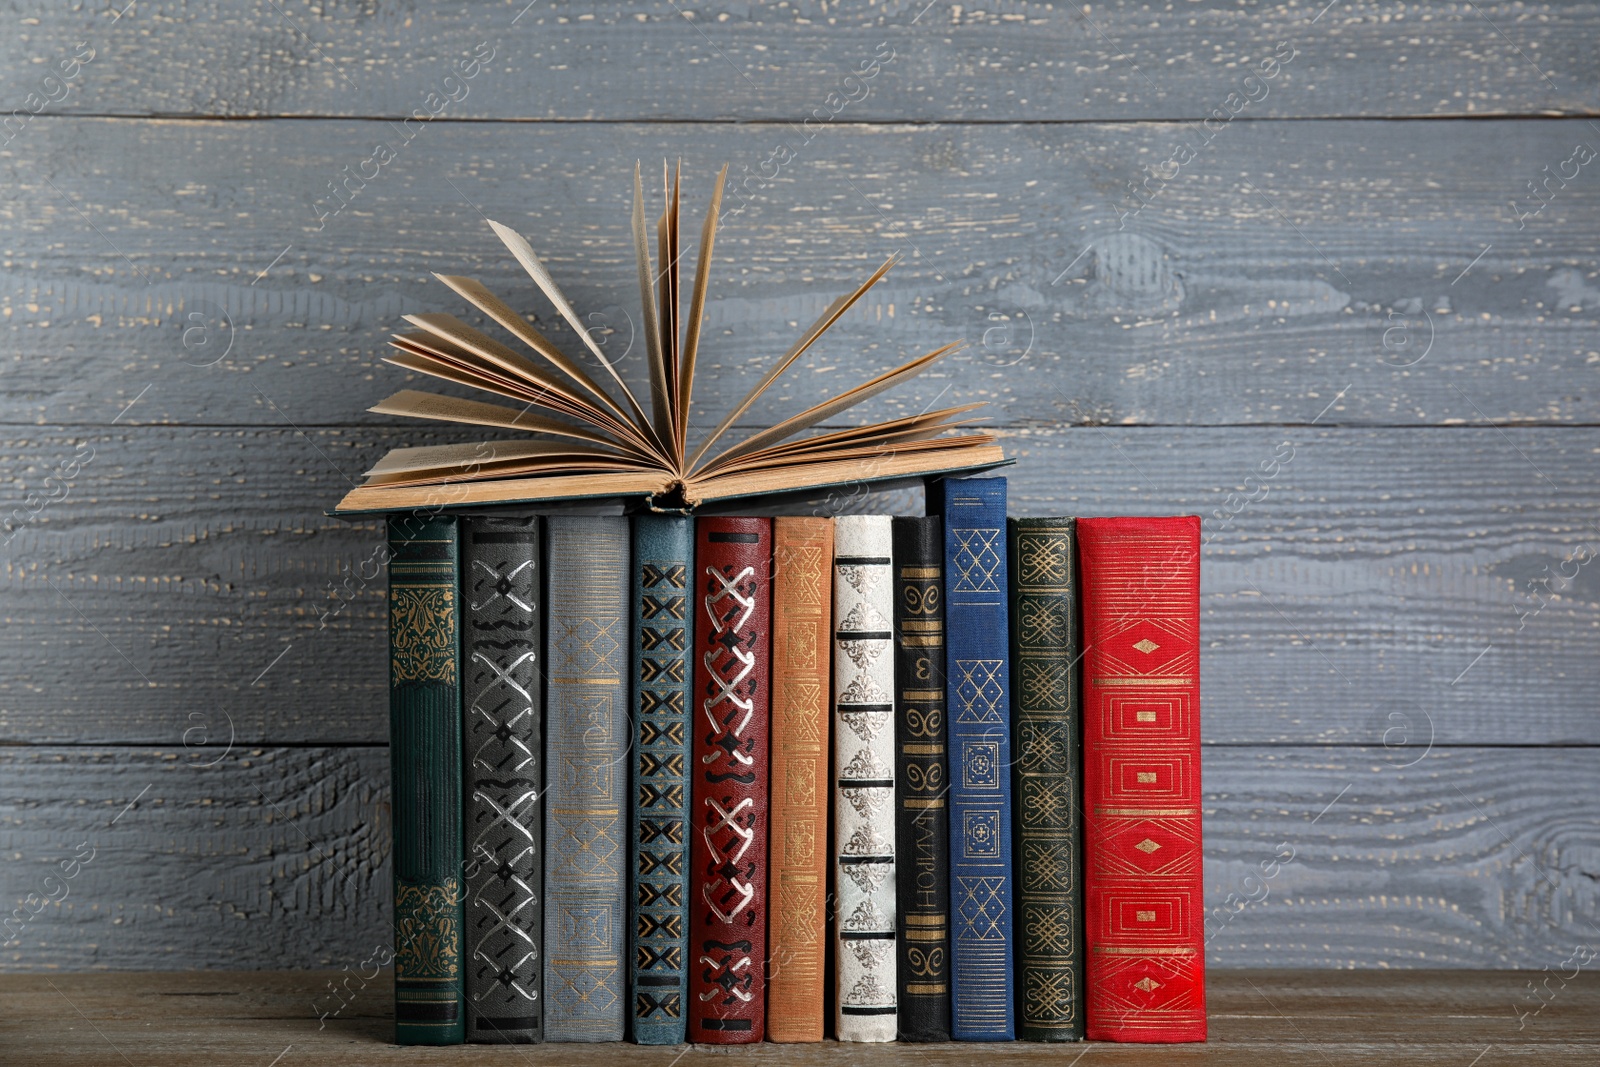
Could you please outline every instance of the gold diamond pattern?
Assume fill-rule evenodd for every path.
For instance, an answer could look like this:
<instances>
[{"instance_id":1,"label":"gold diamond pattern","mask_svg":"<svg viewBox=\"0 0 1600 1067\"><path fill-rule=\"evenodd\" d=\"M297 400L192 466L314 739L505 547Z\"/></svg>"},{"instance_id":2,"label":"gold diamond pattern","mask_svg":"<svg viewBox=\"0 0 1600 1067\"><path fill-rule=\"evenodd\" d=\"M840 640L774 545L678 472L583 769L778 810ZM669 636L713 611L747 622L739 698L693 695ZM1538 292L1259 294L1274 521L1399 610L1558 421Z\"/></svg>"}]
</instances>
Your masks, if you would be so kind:
<instances>
[{"instance_id":1,"label":"gold diamond pattern","mask_svg":"<svg viewBox=\"0 0 1600 1067\"><path fill-rule=\"evenodd\" d=\"M1160 646L1154 642L1146 638L1133 645L1133 648L1143 653L1148 654L1159 649Z\"/></svg>"},{"instance_id":2,"label":"gold diamond pattern","mask_svg":"<svg viewBox=\"0 0 1600 1067\"><path fill-rule=\"evenodd\" d=\"M1133 846L1146 854L1152 854L1156 851L1161 848L1160 844L1148 838L1147 838Z\"/></svg>"},{"instance_id":3,"label":"gold diamond pattern","mask_svg":"<svg viewBox=\"0 0 1600 1067\"><path fill-rule=\"evenodd\" d=\"M1134 987L1148 993L1156 989L1161 987L1161 983L1156 982L1147 976L1140 981L1134 984Z\"/></svg>"}]
</instances>

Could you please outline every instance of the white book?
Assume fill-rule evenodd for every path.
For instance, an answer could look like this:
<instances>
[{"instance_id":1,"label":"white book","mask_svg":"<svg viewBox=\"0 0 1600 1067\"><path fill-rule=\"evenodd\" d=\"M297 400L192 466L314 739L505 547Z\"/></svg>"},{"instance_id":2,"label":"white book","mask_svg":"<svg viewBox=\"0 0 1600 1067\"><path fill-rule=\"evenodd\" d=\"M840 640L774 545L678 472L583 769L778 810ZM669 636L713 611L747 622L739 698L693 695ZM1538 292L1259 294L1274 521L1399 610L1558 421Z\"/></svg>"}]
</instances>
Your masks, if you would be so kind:
<instances>
[{"instance_id":1,"label":"white book","mask_svg":"<svg viewBox=\"0 0 1600 1067\"><path fill-rule=\"evenodd\" d=\"M834 683L835 809L837 1036L842 1041L894 1042L897 1035L894 737L893 579L891 521L888 516L842 516L836 519L834 579Z\"/></svg>"}]
</instances>

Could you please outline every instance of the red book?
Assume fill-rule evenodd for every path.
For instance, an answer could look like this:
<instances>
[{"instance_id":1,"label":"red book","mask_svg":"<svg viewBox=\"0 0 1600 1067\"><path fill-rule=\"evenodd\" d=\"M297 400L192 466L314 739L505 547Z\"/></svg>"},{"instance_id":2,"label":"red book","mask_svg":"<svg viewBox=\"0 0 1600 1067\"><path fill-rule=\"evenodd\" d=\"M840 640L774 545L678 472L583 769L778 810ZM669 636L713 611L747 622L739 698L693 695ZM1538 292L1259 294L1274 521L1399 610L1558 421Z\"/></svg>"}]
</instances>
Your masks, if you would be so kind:
<instances>
[{"instance_id":1,"label":"red book","mask_svg":"<svg viewBox=\"0 0 1600 1067\"><path fill-rule=\"evenodd\" d=\"M1083 797L1087 1034L1090 1040L1169 1043L1206 1040L1199 694L1199 518L1198 517L1078 519L1084 647L1083 696Z\"/></svg>"},{"instance_id":2,"label":"red book","mask_svg":"<svg viewBox=\"0 0 1600 1067\"><path fill-rule=\"evenodd\" d=\"M688 1035L692 1042L727 1044L759 1042L764 1038L768 886L767 836L768 832L772 519L716 517L696 521L692 791Z\"/></svg>"}]
</instances>

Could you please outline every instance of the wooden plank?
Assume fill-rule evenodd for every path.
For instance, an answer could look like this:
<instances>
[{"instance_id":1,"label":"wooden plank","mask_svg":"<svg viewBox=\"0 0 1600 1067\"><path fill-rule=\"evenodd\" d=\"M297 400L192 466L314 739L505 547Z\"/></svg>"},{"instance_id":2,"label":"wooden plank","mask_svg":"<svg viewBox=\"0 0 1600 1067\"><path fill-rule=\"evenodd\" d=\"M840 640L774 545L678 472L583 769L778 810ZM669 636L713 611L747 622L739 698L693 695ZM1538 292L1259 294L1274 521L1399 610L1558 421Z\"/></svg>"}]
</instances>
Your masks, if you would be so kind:
<instances>
[{"instance_id":1,"label":"wooden plank","mask_svg":"<svg viewBox=\"0 0 1600 1067\"><path fill-rule=\"evenodd\" d=\"M1211 1040L1199 1049L1093 1045L1094 1055L1133 1065L1169 1062L1270 1062L1270 1053L1296 1062L1315 1048L1332 1062L1397 1062L1462 1066L1461 1048L1470 1056L1494 1045L1495 1062L1526 1062L1534 1052L1549 1062L1591 1062L1573 1054L1593 1054L1598 985L1591 973L1558 985L1549 1007L1522 1029L1506 1034L1507 998L1524 993L1529 974L1509 971L1316 971L1276 968L1245 971L1214 969L1205 977ZM0 1024L0 1032L39 1037L64 1065L100 1061L113 1032L127 1053L167 1059L166 1053L250 1051L294 1038L293 1055L326 1062L358 1045L363 1062L429 1062L429 1055L453 1062L506 1062L507 1049L390 1049L390 973L354 967L351 971L158 971L154 973L0 974L0 987L13 1011ZM629 1045L567 1045L560 1051L563 1062L609 1064L620 1059L644 1064L725 1061L726 1049L652 1049ZM823 1045L763 1045L738 1051L774 1065L858 1062L863 1050ZM970 1062L971 1045L891 1045L869 1050L874 1063ZM1062 1047L1018 1043L981 1049L1008 1062L1061 1062ZM306 1034L308 998L322 1029ZM522 1049L523 1056L549 1056L553 1049ZM342 1002L339 1014L322 1014ZM83 1018L102 1031L98 1038Z\"/></svg>"},{"instance_id":2,"label":"wooden plank","mask_svg":"<svg viewBox=\"0 0 1600 1067\"><path fill-rule=\"evenodd\" d=\"M1558 750L1437 748L1408 768L1382 748L1207 748L1204 762L1208 957L1211 967L1515 967L1556 971L1577 944L1595 945L1594 917L1600 898L1591 830L1600 813L1600 771L1592 749ZM9 858L0 877L0 900L25 912L14 921L0 963L9 970L357 967L389 944L388 812L384 748L241 748L225 759L175 746L160 748L13 747L0 749L0 847ZM1505 991L1504 1024L1514 1034L1519 983ZM62 878L62 862L92 852L73 878Z\"/></svg>"},{"instance_id":3,"label":"wooden plank","mask_svg":"<svg viewBox=\"0 0 1600 1067\"><path fill-rule=\"evenodd\" d=\"M1519 230L1512 202L1598 137L1585 121L1234 122L1135 213L1125 185L1170 156L1193 128L1169 124L838 126L768 181L747 181L787 129L698 124L444 124L423 131L349 201L330 199L329 183L360 168L377 142L399 141L389 123L338 121L198 122L93 120L41 118L0 151L0 203L11 249L0 261L1 422L88 424L155 422L310 426L384 421L363 410L414 378L377 362L405 311L465 310L428 270L479 275L574 351L582 350L488 230L478 210L527 232L636 382L644 378L642 344L629 348L636 283L628 235L626 162L681 155L691 162L688 213L701 211L715 162L734 162L712 291L695 422L713 423L828 302L896 250L907 258L753 414L765 421L961 336L972 347L874 407L883 412L918 411L941 395L951 402L990 399L1002 423L1227 424L1468 424L1484 420L1600 424L1600 391L1551 386L1588 375L1600 343L1600 256L1592 236L1600 195L1591 161Z\"/></svg>"},{"instance_id":4,"label":"wooden plank","mask_svg":"<svg viewBox=\"0 0 1600 1067\"><path fill-rule=\"evenodd\" d=\"M579 1065L623 1063L660 1066L726 1063L728 1051L707 1046L655 1048L621 1044L573 1044L537 1050L472 1046L447 1050L393 1047L389 972L366 979L341 972L204 972L0 976L11 1009L0 1028L30 1065L101 1063L116 1049L129 1058L175 1065L256 1061L280 1048L297 1063L348 1063L352 1054L372 1064L435 1062L497 1065L514 1058ZM1056 1064L1092 1049L1095 1060L1130 1066L1179 1063L1271 1064L1326 1061L1339 1064L1437 1064L1459 1067L1493 1047L1493 1063L1591 1064L1600 1004L1600 984L1588 973L1569 983L1532 1028L1506 1034L1505 1000L1525 983L1528 975L1502 971L1343 972L1276 970L1214 971L1208 977L1209 1043L1198 1046L1117 1046L1099 1043L1076 1048L1025 1043L983 1045L981 1055L1010 1064ZM758 1045L739 1048L739 1059L782 1067L868 1062L888 1065L969 1064L976 1050L970 1045L888 1045L864 1049L828 1042L810 1045ZM307 1016L307 994L323 990L348 984L345 1009L334 1017Z\"/></svg>"},{"instance_id":5,"label":"wooden plank","mask_svg":"<svg viewBox=\"0 0 1600 1067\"><path fill-rule=\"evenodd\" d=\"M161 966L166 968L259 966L294 959L304 966L337 966L361 960L388 937L391 896L386 751L374 748L236 749L227 757L174 745L171 749L9 748L0 753L6 772L0 785L0 849L24 860L7 862L1 896L11 920L5 966L63 970L91 967Z\"/></svg>"},{"instance_id":6,"label":"wooden plank","mask_svg":"<svg viewBox=\"0 0 1600 1067\"><path fill-rule=\"evenodd\" d=\"M1206 516L1205 615L1206 740L1223 742L1515 744L1600 741L1590 703L1596 675L1589 649L1600 609L1591 561L1600 543L1592 465L1600 440L1593 430L1081 429L1010 435L1015 514L1199 513ZM118 429L111 433L48 429L9 435L23 483L7 508L13 523L27 518L26 493L63 494L13 534L3 588L18 638L0 648L0 736L15 741L173 742L189 728L232 729L239 742L378 742L387 737L384 592L379 525L323 518L346 482L395 440L370 430ZM845 493L818 505L829 513L869 506ZM93 449L76 478L44 482ZM915 497L877 505L909 513Z\"/></svg>"},{"instance_id":7,"label":"wooden plank","mask_svg":"<svg viewBox=\"0 0 1600 1067\"><path fill-rule=\"evenodd\" d=\"M1083 428L1009 434L1014 514L1199 513L1207 518L1203 578L1205 739L1213 743L1563 744L1600 742L1600 725L1590 710L1600 671L1591 649L1600 611L1593 559L1600 551L1600 491L1592 476L1600 431L1585 429ZM232 736L240 743L380 742L386 739L386 631L380 526L325 518L352 475L377 458L396 435L368 428L285 430L116 427L109 431L30 429L4 435L19 480L0 517L23 523L4 549L8 640L0 644L0 740L171 744ZM823 512L920 509L916 495L873 501L845 491L817 504ZM61 496L28 521L26 495ZM76 479L61 477L88 448ZM417 444L461 439L420 433Z\"/></svg>"},{"instance_id":8,"label":"wooden plank","mask_svg":"<svg viewBox=\"0 0 1600 1067\"><path fill-rule=\"evenodd\" d=\"M113 22L115 8L80 11L42 3L19 5L0 50L9 106L23 106L29 91L67 112L128 115L280 115L405 116L438 108L453 118L788 120L838 113L843 120L1017 120L1203 118L1234 93L1255 95L1248 113L1277 117L1592 112L1593 57L1585 44L1600 35L1600 20L1590 4L1493 2L1460 6L1429 0L1397 10L1372 0L1322 4L1138 3L1084 6L1007 2L982 7L912 0L850 5L745 3L703 10L663 2L566 4L431 4L426 9L204 0L171 21L137 6ZM94 56L63 88L41 84L49 65L78 54ZM1295 56L1276 80L1244 83L1266 56ZM457 65L475 54L493 57L469 80Z\"/></svg>"}]
</instances>

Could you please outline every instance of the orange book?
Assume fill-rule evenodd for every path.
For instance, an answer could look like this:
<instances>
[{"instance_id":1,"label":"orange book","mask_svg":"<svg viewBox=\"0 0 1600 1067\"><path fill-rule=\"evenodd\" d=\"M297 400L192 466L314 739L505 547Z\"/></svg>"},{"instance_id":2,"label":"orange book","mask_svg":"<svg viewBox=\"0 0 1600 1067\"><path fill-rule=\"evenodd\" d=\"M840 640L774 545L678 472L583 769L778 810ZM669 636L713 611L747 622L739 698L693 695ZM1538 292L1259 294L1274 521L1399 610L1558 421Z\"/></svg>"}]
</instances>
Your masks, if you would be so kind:
<instances>
[{"instance_id":1,"label":"orange book","mask_svg":"<svg viewBox=\"0 0 1600 1067\"><path fill-rule=\"evenodd\" d=\"M772 643L769 929L767 1038L778 1043L821 1041L824 1023L824 945L828 840L831 595L834 531L832 518L780 517L775 519Z\"/></svg>"}]
</instances>

